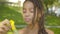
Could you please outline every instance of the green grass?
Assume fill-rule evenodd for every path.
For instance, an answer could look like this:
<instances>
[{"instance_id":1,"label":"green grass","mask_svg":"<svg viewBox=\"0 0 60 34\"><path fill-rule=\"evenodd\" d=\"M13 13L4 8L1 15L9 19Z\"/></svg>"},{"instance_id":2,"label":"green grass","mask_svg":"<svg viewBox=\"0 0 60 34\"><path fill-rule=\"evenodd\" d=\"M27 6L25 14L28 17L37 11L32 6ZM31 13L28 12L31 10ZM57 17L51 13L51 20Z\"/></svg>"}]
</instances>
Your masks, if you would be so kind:
<instances>
[{"instance_id":1,"label":"green grass","mask_svg":"<svg viewBox=\"0 0 60 34\"><path fill-rule=\"evenodd\" d=\"M60 28L48 28L54 32L54 34L60 34Z\"/></svg>"},{"instance_id":2,"label":"green grass","mask_svg":"<svg viewBox=\"0 0 60 34\"><path fill-rule=\"evenodd\" d=\"M24 24L25 24L22 17L22 14L16 11L15 9L7 7L0 7L0 21L3 21L5 19L9 19L10 21L10 19L14 20L16 25L19 24L17 25Z\"/></svg>"},{"instance_id":3,"label":"green grass","mask_svg":"<svg viewBox=\"0 0 60 34\"><path fill-rule=\"evenodd\" d=\"M60 17L57 17L53 15L48 15L45 17L45 21L46 25L53 26L60 26Z\"/></svg>"}]
</instances>

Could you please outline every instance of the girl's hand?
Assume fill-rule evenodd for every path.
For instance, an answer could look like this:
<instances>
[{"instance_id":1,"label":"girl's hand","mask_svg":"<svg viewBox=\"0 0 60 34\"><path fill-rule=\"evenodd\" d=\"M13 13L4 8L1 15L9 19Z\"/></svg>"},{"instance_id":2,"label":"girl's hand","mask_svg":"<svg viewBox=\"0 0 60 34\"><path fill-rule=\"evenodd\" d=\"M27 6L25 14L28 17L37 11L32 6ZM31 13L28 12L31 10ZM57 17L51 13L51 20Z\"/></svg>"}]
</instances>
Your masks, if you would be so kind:
<instances>
[{"instance_id":1,"label":"girl's hand","mask_svg":"<svg viewBox=\"0 0 60 34\"><path fill-rule=\"evenodd\" d=\"M10 23L9 20L5 19L4 21L0 22L0 34L7 34L7 31L11 29Z\"/></svg>"}]
</instances>

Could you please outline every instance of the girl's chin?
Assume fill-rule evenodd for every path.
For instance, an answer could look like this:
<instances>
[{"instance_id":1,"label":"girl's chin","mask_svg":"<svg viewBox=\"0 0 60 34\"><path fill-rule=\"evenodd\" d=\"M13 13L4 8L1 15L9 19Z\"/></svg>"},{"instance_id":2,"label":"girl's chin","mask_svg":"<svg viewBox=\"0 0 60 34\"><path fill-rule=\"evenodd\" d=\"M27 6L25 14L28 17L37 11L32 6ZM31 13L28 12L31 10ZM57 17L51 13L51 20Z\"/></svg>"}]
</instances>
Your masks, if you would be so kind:
<instances>
[{"instance_id":1,"label":"girl's chin","mask_svg":"<svg viewBox=\"0 0 60 34\"><path fill-rule=\"evenodd\" d=\"M31 21L30 20L26 20L24 21L28 24L31 24Z\"/></svg>"},{"instance_id":2,"label":"girl's chin","mask_svg":"<svg viewBox=\"0 0 60 34\"><path fill-rule=\"evenodd\" d=\"M27 24L31 24L31 22L26 22Z\"/></svg>"}]
</instances>

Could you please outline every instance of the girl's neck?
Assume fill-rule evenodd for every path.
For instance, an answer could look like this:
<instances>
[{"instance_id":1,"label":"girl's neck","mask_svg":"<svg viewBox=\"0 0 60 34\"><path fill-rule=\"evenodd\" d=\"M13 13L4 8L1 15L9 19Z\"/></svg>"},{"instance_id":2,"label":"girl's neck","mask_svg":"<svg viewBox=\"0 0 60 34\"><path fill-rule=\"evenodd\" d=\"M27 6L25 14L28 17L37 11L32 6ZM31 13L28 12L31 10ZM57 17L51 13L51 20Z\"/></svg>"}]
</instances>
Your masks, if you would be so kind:
<instances>
[{"instance_id":1,"label":"girl's neck","mask_svg":"<svg viewBox=\"0 0 60 34\"><path fill-rule=\"evenodd\" d=\"M35 29L39 29L39 27L37 23L36 22L33 26L33 24L29 24L28 27L28 29L32 30Z\"/></svg>"}]
</instances>

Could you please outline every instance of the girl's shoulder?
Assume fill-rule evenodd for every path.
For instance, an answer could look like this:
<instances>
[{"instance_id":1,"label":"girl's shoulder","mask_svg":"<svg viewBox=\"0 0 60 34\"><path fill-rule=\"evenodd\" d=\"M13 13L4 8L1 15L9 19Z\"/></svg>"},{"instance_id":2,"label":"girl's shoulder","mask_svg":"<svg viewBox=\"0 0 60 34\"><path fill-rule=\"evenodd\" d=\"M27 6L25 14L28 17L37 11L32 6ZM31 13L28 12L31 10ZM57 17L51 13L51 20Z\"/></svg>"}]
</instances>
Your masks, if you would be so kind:
<instances>
[{"instance_id":1,"label":"girl's shoulder","mask_svg":"<svg viewBox=\"0 0 60 34\"><path fill-rule=\"evenodd\" d=\"M48 34L54 34L54 32L52 30L46 29L46 32L48 32Z\"/></svg>"}]
</instances>

